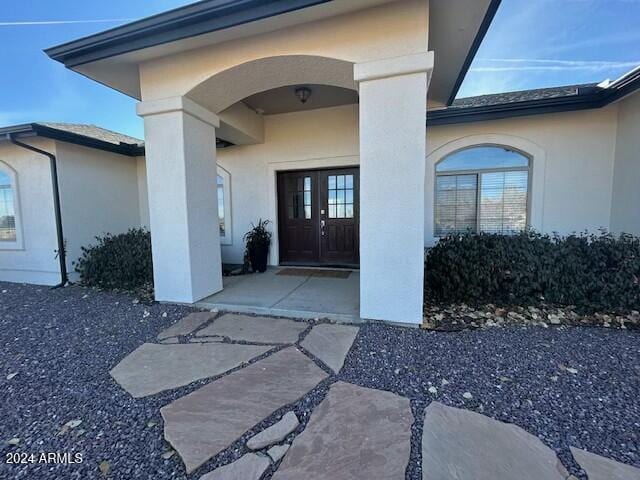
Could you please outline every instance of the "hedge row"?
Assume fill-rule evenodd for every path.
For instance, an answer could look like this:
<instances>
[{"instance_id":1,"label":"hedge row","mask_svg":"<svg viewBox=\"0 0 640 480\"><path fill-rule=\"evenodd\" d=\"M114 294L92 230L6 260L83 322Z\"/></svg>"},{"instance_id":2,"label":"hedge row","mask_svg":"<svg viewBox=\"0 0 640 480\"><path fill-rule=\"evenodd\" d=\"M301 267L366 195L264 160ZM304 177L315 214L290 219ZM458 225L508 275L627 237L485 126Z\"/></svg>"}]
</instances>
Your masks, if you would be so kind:
<instances>
[{"instance_id":1,"label":"hedge row","mask_svg":"<svg viewBox=\"0 0 640 480\"><path fill-rule=\"evenodd\" d=\"M485 303L530 305L542 303L574 306L583 311L640 310L640 238L624 234L617 237L609 233L550 236L529 231L511 236L488 234L464 234L445 237L427 252L425 259L425 300L439 303L462 303L476 304Z\"/></svg>"},{"instance_id":2,"label":"hedge row","mask_svg":"<svg viewBox=\"0 0 640 480\"><path fill-rule=\"evenodd\" d=\"M146 229L138 228L119 235L106 234L102 237L96 237L96 245L82 248L82 255L74 265L81 278L82 284L108 289L117 289L133 291L153 284L153 275L150 233Z\"/></svg>"}]
</instances>

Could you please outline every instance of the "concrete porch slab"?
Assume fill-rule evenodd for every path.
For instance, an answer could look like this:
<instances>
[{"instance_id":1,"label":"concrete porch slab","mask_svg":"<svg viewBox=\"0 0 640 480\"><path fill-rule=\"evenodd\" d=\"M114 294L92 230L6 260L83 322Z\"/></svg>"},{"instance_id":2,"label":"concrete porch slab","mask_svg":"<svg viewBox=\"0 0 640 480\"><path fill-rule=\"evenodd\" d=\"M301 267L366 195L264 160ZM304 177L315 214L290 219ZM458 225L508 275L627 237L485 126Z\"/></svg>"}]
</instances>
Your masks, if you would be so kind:
<instances>
[{"instance_id":1,"label":"concrete porch slab","mask_svg":"<svg viewBox=\"0 0 640 480\"><path fill-rule=\"evenodd\" d=\"M276 275L281 268L271 267L263 274L252 274L223 278L224 290L200 301L195 305L201 308L225 310L226 311L298 318L326 318L340 322L359 322L359 271L352 271L348 278L322 278L307 276Z\"/></svg>"}]
</instances>

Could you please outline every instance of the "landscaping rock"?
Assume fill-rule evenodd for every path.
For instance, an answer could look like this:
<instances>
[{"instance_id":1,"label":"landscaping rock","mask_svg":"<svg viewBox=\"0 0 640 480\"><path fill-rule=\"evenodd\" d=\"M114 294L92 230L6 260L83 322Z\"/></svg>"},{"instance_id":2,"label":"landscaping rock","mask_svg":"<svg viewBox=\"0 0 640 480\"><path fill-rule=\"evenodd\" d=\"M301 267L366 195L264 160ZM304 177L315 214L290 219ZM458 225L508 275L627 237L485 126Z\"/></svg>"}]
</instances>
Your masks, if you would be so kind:
<instances>
[{"instance_id":1,"label":"landscaping rock","mask_svg":"<svg viewBox=\"0 0 640 480\"><path fill-rule=\"evenodd\" d=\"M178 451L184 462L188 474L210 458L226 448L248 430L278 409L297 400L326 378L326 374L304 355L291 346L262 360L221 378L162 408L161 413L164 419L164 438ZM210 345L217 348L223 345Z\"/></svg>"},{"instance_id":2,"label":"landscaping rock","mask_svg":"<svg viewBox=\"0 0 640 480\"><path fill-rule=\"evenodd\" d=\"M244 363L253 358L261 355L269 350L268 346L228 344L190 344L162 345L145 343L126 357L110 371L111 376L126 390L135 398L147 396L166 390L186 385L200 379L219 375Z\"/></svg>"},{"instance_id":3,"label":"landscaping rock","mask_svg":"<svg viewBox=\"0 0 640 480\"><path fill-rule=\"evenodd\" d=\"M281 441L298 427L299 421L294 412L287 412L280 421L251 438L247 442L247 447L253 450L258 450Z\"/></svg>"},{"instance_id":4,"label":"landscaping rock","mask_svg":"<svg viewBox=\"0 0 640 480\"><path fill-rule=\"evenodd\" d=\"M262 475L270 465L268 458L250 452L234 462L224 466L220 467L215 470L200 477L200 480L259 480Z\"/></svg>"},{"instance_id":5,"label":"landscaping rock","mask_svg":"<svg viewBox=\"0 0 640 480\"><path fill-rule=\"evenodd\" d=\"M451 478L458 480L511 480L516 478L520 480L565 480L568 474L552 450L546 446L536 437L514 425L503 423L480 414L466 410L446 406L437 402L433 402L427 407L423 426L422 457L423 480L439 480Z\"/></svg>"},{"instance_id":6,"label":"landscaping rock","mask_svg":"<svg viewBox=\"0 0 640 480\"><path fill-rule=\"evenodd\" d=\"M313 327L311 331L304 339L301 344L305 349L318 358L335 372L339 372L358 332L358 327L334 324L321 324Z\"/></svg>"},{"instance_id":7,"label":"landscaping rock","mask_svg":"<svg viewBox=\"0 0 640 480\"><path fill-rule=\"evenodd\" d=\"M219 318L210 326L205 328L197 333L197 336L224 336L236 340L251 342L271 344L290 343L295 343L298 339L300 334L308 328L308 324L287 319L279 318L259 317L237 314L226 314Z\"/></svg>"},{"instance_id":8,"label":"landscaping rock","mask_svg":"<svg viewBox=\"0 0 640 480\"><path fill-rule=\"evenodd\" d=\"M573 326L599 326L609 328L634 329L640 328L640 312L634 311L626 313L608 313L578 314L572 306L561 307L542 304L538 306L521 306L517 305L497 308L491 304L472 306L464 304L452 304L450 305L425 305L423 328L440 331L456 331L481 327L489 327L513 325L535 325L546 327L550 324L556 326L562 325Z\"/></svg>"},{"instance_id":9,"label":"landscaping rock","mask_svg":"<svg viewBox=\"0 0 640 480\"><path fill-rule=\"evenodd\" d=\"M268 449L267 453L275 464L286 454L290 447L288 443L283 445L277 445Z\"/></svg>"},{"instance_id":10,"label":"landscaping rock","mask_svg":"<svg viewBox=\"0 0 640 480\"><path fill-rule=\"evenodd\" d=\"M394 394L341 382L331 385L328 395L314 411L305 430L295 439L290 450L273 476L273 480L317 480L338 479L343 480L404 479L410 452L410 433L413 420L409 400Z\"/></svg>"},{"instance_id":11,"label":"landscaping rock","mask_svg":"<svg viewBox=\"0 0 640 480\"><path fill-rule=\"evenodd\" d=\"M464 406L463 391L473 392L472 408L484 407L485 415L521 426L553 449L577 479L587 480L569 450L571 440L579 447L640 469L640 452L632 442L637 438L638 379L640 375L640 358L637 332L610 328L549 328L510 326L470 330L454 334L444 334L374 322L362 325L340 375L340 380L394 393L411 399L413 411L422 418L425 407L435 398L426 389L431 385L438 387L438 398L450 405ZM0 441L7 451L83 451L85 462L73 465L73 478L83 479L103 478L97 466L103 461L112 465L109 479L187 479L178 454L165 461L161 455L169 449L162 435L158 409L194 390L195 385L165 391L145 399L134 399L105 373L144 342L192 311L190 307L156 303L149 305L133 304L128 294L89 290L76 285L54 290L37 286L0 282L0 288L8 291L0 296L0 365L6 366L0 380L6 383ZM49 463L41 468L30 464L0 465L0 478L24 479L55 480L70 478L70 465ZM329 390L323 383L280 413L294 409L302 425L307 423ZM406 480L422 480L421 452L422 428L421 420L412 425L412 453L406 472ZM189 478L194 480L218 466L234 462L246 453L244 436ZM59 426L72 418L82 418L83 424L64 435L56 436ZM559 362L578 369L578 375L558 370ZM20 437L19 446L6 445L11 437ZM7 373L20 372L12 381L5 380ZM270 425L278 419L273 413L264 425ZM140 322L144 308L152 315ZM451 383L441 388L442 378ZM271 466L262 477L270 477ZM147 426L150 421L159 423L153 427ZM85 426L87 431L76 438Z\"/></svg>"},{"instance_id":12,"label":"landscaping rock","mask_svg":"<svg viewBox=\"0 0 640 480\"><path fill-rule=\"evenodd\" d=\"M187 335L215 317L217 313L209 312L195 312L186 316L170 327L164 330L157 335L157 339L160 340L181 335Z\"/></svg>"},{"instance_id":13,"label":"landscaping rock","mask_svg":"<svg viewBox=\"0 0 640 480\"><path fill-rule=\"evenodd\" d=\"M588 476L589 480L640 480L640 469L627 465L612 460L574 447L570 447L571 452L579 465L585 471Z\"/></svg>"}]
</instances>

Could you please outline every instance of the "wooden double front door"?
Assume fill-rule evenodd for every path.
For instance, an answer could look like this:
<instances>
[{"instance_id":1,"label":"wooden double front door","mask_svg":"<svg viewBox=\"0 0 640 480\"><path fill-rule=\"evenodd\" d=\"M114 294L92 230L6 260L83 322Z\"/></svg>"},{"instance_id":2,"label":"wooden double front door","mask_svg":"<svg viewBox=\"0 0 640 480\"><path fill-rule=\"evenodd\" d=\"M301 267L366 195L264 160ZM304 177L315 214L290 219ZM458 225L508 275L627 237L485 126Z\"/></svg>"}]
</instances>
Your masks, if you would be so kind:
<instances>
[{"instance_id":1,"label":"wooden double front door","mask_svg":"<svg viewBox=\"0 0 640 480\"><path fill-rule=\"evenodd\" d=\"M341 168L339 169L279 172L278 177L278 220L280 255L280 263L294 265L318 265L356 267L359 263L359 168Z\"/></svg>"}]
</instances>

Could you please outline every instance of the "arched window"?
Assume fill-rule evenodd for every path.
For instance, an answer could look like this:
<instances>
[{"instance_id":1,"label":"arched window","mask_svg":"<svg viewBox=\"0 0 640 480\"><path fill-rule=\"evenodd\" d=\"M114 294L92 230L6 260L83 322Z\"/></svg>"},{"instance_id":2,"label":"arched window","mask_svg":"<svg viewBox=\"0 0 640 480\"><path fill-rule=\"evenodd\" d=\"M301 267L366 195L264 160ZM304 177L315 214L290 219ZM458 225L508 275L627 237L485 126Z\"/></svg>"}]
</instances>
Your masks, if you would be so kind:
<instances>
[{"instance_id":1,"label":"arched window","mask_svg":"<svg viewBox=\"0 0 640 480\"><path fill-rule=\"evenodd\" d=\"M16 190L14 176L11 172L5 169L0 165L0 246L11 244L15 244L17 240L16 215L16 198L15 200Z\"/></svg>"},{"instance_id":2,"label":"arched window","mask_svg":"<svg viewBox=\"0 0 640 480\"><path fill-rule=\"evenodd\" d=\"M528 221L530 162L529 158L522 154L506 147L492 146L478 146L460 150L449 155L436 165L435 226L435 235L439 236L466 231L511 234L521 231L526 228Z\"/></svg>"},{"instance_id":3,"label":"arched window","mask_svg":"<svg viewBox=\"0 0 640 480\"><path fill-rule=\"evenodd\" d=\"M230 175L226 170L221 167L218 167L217 172L217 186L218 212L220 239L220 244L232 244L232 233L231 228L232 224L231 215L231 194Z\"/></svg>"}]
</instances>

